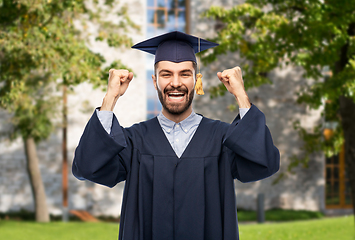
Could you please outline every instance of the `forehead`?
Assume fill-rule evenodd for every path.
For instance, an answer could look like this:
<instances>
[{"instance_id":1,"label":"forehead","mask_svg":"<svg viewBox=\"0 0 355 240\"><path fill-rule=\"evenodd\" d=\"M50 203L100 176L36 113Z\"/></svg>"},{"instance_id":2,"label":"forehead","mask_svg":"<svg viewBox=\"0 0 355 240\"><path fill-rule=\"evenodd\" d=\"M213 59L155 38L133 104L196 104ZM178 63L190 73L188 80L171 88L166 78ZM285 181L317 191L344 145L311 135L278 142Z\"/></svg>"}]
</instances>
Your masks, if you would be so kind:
<instances>
[{"instance_id":1,"label":"forehead","mask_svg":"<svg viewBox=\"0 0 355 240\"><path fill-rule=\"evenodd\" d=\"M157 71L159 72L163 70L176 71L189 70L193 71L194 70L193 63L192 61L186 61L177 63L169 61L161 61L156 64Z\"/></svg>"}]
</instances>

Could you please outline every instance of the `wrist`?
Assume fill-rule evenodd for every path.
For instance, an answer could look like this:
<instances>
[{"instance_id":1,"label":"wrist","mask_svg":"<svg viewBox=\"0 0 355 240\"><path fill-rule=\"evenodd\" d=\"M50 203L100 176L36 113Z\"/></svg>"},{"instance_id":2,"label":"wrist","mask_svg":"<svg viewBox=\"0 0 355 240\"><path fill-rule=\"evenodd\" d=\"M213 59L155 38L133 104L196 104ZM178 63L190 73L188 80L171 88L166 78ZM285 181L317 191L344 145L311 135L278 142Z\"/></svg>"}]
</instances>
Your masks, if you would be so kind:
<instances>
[{"instance_id":1,"label":"wrist","mask_svg":"<svg viewBox=\"0 0 355 240\"><path fill-rule=\"evenodd\" d=\"M113 96L106 94L103 100L102 105L100 109L100 111L113 111L114 108L117 101L119 97L120 96Z\"/></svg>"},{"instance_id":2,"label":"wrist","mask_svg":"<svg viewBox=\"0 0 355 240\"><path fill-rule=\"evenodd\" d=\"M250 108L251 106L251 102L250 104L249 98L245 91L244 92L236 94L234 94L235 97L238 104L239 108Z\"/></svg>"}]
</instances>

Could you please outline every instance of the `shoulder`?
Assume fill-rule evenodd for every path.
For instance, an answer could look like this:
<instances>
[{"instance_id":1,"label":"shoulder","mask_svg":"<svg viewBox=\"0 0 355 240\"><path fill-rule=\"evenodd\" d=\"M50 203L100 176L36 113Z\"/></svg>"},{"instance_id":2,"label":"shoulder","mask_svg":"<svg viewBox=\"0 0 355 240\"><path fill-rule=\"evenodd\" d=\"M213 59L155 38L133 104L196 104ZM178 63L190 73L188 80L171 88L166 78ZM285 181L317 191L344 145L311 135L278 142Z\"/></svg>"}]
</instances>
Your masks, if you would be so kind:
<instances>
[{"instance_id":1,"label":"shoulder","mask_svg":"<svg viewBox=\"0 0 355 240\"><path fill-rule=\"evenodd\" d=\"M126 128L126 130L132 133L147 134L148 134L156 129L157 126L159 126L159 123L156 117L153 118L145 121L140 122L135 124L130 127Z\"/></svg>"},{"instance_id":2,"label":"shoulder","mask_svg":"<svg viewBox=\"0 0 355 240\"><path fill-rule=\"evenodd\" d=\"M200 124L206 131L219 131L223 132L227 131L230 125L231 124L222 121L208 118L203 116L202 120Z\"/></svg>"}]
</instances>

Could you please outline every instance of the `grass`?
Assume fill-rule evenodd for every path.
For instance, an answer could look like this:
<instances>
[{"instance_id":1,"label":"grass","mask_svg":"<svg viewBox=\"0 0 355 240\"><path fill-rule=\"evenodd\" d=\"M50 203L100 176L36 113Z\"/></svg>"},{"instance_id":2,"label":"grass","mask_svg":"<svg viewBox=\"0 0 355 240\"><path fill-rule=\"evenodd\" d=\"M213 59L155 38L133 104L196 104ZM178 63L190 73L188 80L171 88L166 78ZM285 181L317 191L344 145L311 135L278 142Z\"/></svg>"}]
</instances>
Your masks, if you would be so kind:
<instances>
[{"instance_id":1,"label":"grass","mask_svg":"<svg viewBox=\"0 0 355 240\"><path fill-rule=\"evenodd\" d=\"M326 239L339 240L355 240L354 221L353 216L346 217L326 218L318 220L299 221L279 223L268 223L260 225L256 224L240 224L239 230L241 240L322 240ZM83 240L116 240L118 232L118 224L112 223L93 223L71 222L67 223L57 222L52 222L47 224L31 222L11 221L0 221L0 239L13 240Z\"/></svg>"},{"instance_id":2,"label":"grass","mask_svg":"<svg viewBox=\"0 0 355 240\"><path fill-rule=\"evenodd\" d=\"M240 240L323 240L327 239L338 240L355 240L354 217L352 216L346 216L348 217L325 218L318 220L312 220L277 223L269 223L260 225L256 224L250 225L246 224L244 225L240 225L239 231L240 231Z\"/></svg>"},{"instance_id":3,"label":"grass","mask_svg":"<svg viewBox=\"0 0 355 240\"><path fill-rule=\"evenodd\" d=\"M118 240L118 224L110 223L95 223L73 222L66 223L60 222L43 223L14 221L0 221L0 240L24 240L22 239L30 240L102 240Z\"/></svg>"}]
</instances>

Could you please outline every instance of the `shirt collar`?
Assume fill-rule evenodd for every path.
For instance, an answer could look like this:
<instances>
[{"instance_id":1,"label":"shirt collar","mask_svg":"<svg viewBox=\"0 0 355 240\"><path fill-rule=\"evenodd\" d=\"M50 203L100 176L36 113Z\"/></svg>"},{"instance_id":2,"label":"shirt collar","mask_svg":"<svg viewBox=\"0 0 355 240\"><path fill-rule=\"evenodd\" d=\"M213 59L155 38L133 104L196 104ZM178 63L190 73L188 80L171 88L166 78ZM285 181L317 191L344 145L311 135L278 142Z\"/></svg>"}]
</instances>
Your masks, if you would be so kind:
<instances>
[{"instance_id":1,"label":"shirt collar","mask_svg":"<svg viewBox=\"0 0 355 240\"><path fill-rule=\"evenodd\" d=\"M160 124L164 131L168 132L169 133L171 132L175 125L179 125L184 132L187 133L191 130L191 128L199 124L203 117L197 114L192 110L192 112L187 118L182 121L178 123L174 123L176 122L170 120L163 115L161 111L157 117Z\"/></svg>"}]
</instances>

